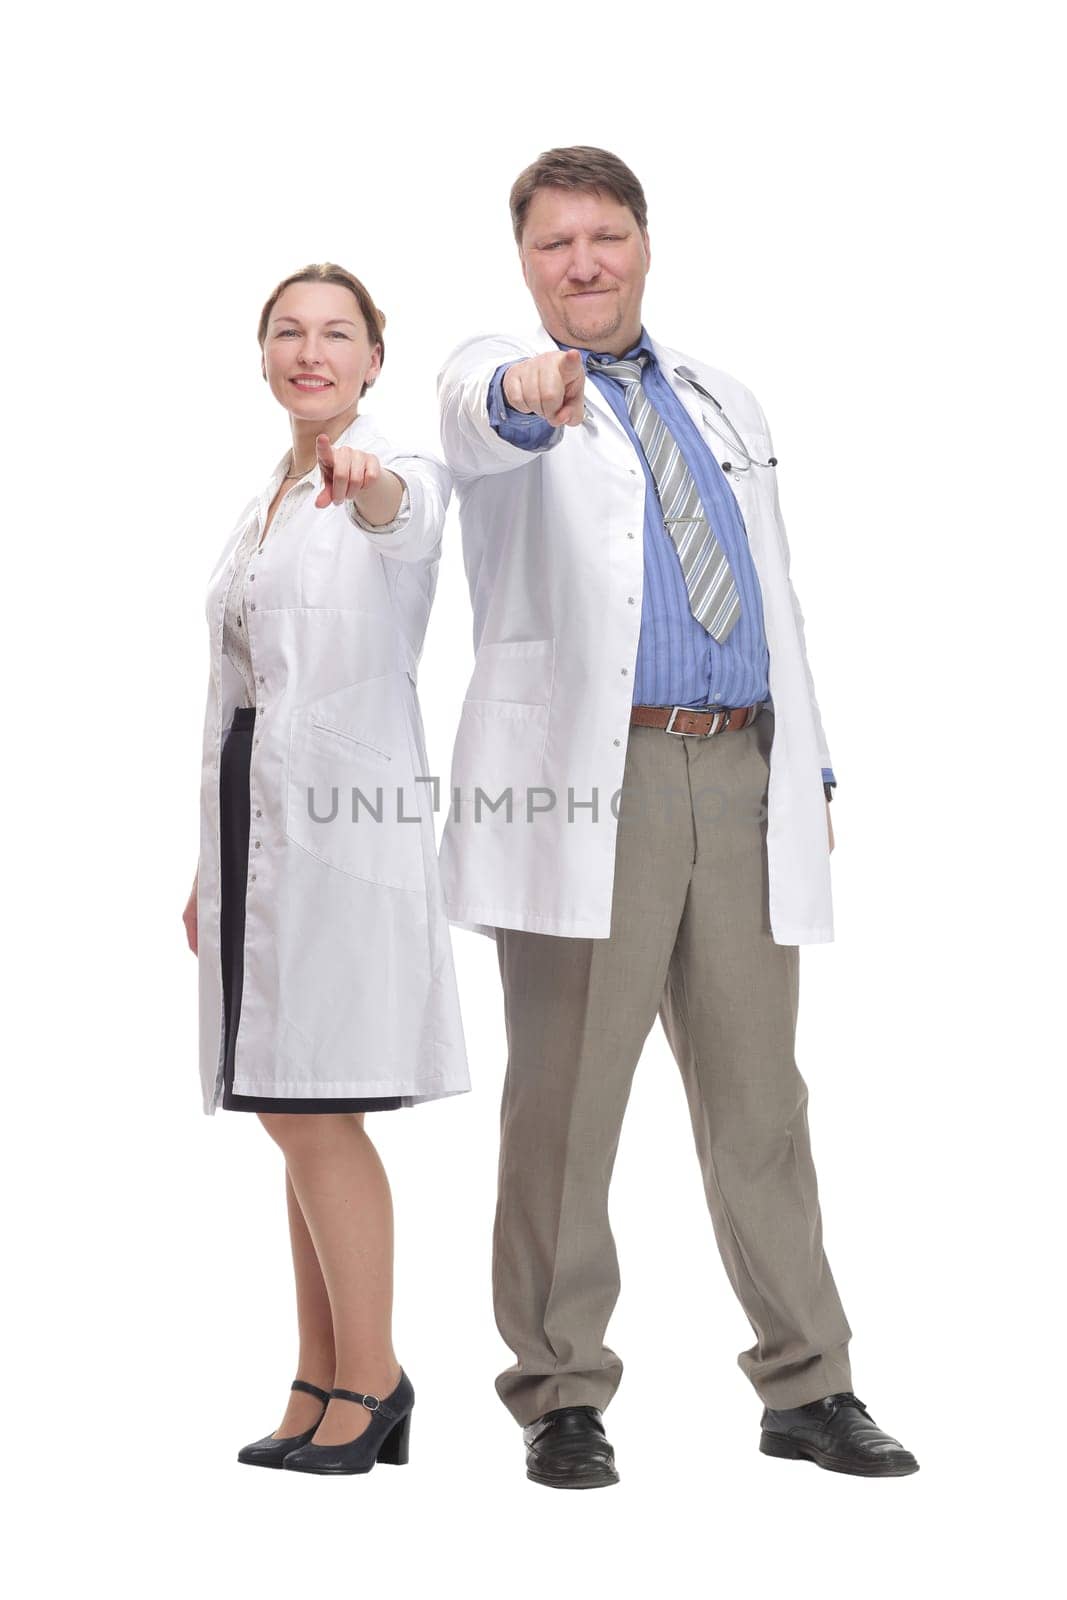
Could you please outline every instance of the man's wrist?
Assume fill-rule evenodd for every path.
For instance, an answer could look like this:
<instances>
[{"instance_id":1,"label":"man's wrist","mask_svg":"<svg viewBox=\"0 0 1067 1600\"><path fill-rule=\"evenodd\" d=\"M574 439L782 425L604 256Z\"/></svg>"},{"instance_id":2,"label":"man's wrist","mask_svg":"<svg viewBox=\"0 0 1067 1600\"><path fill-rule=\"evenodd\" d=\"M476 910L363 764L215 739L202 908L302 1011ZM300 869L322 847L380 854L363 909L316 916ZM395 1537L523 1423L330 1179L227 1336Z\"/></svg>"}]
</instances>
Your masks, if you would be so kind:
<instances>
[{"instance_id":1,"label":"man's wrist","mask_svg":"<svg viewBox=\"0 0 1067 1600\"><path fill-rule=\"evenodd\" d=\"M563 432L562 427L554 428L552 424L535 412L521 412L512 407L503 390L503 380L509 367L517 363L509 362L497 368L490 382L487 397L488 420L494 431L507 442L519 448L535 452L542 451L557 443Z\"/></svg>"}]
</instances>

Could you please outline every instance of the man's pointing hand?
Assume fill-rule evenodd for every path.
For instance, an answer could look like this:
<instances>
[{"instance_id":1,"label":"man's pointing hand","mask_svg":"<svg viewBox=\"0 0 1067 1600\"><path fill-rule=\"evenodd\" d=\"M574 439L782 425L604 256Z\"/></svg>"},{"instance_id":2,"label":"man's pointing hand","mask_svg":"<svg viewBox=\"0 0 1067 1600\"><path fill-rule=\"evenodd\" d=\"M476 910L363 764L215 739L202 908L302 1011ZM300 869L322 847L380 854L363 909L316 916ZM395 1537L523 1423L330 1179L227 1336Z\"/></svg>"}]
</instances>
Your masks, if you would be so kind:
<instances>
[{"instance_id":1,"label":"man's pointing hand","mask_svg":"<svg viewBox=\"0 0 1067 1600\"><path fill-rule=\"evenodd\" d=\"M505 398L515 410L540 415L553 426L582 424L584 414L585 370L581 354L576 350L551 352L516 362L504 373L503 388Z\"/></svg>"}]
</instances>

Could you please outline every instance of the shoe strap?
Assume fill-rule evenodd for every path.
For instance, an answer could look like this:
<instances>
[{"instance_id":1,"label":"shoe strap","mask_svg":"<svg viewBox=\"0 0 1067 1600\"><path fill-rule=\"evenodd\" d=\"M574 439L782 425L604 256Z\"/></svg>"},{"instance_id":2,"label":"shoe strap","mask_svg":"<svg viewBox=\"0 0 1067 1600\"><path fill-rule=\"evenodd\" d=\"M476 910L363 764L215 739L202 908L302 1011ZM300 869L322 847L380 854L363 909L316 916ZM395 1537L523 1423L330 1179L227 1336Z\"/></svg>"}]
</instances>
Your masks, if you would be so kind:
<instances>
[{"instance_id":1,"label":"shoe strap","mask_svg":"<svg viewBox=\"0 0 1067 1600\"><path fill-rule=\"evenodd\" d=\"M311 1394L321 1400L324 1404L328 1404L330 1397L330 1392L304 1380L298 1379L292 1382L291 1389Z\"/></svg>"},{"instance_id":2,"label":"shoe strap","mask_svg":"<svg viewBox=\"0 0 1067 1600\"><path fill-rule=\"evenodd\" d=\"M360 1404L373 1413L382 1415L386 1420L394 1421L399 1420L403 1414L385 1401L373 1395L367 1395L342 1388L334 1387L330 1392L332 1397L342 1398L351 1402Z\"/></svg>"}]
</instances>

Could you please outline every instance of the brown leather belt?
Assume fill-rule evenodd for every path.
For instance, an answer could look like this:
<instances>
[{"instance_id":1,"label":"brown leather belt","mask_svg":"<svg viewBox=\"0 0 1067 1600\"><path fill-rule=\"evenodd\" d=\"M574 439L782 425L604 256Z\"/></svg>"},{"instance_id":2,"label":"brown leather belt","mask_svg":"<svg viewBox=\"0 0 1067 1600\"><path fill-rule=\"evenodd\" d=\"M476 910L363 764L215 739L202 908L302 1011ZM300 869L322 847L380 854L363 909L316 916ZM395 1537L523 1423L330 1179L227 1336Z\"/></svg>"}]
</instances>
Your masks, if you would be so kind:
<instances>
[{"instance_id":1,"label":"brown leather belt","mask_svg":"<svg viewBox=\"0 0 1067 1600\"><path fill-rule=\"evenodd\" d=\"M632 708L631 725L656 728L678 735L708 737L723 731L737 731L750 725L762 709L764 701L746 707L732 708L693 708L681 706L652 706L636 705Z\"/></svg>"}]
</instances>

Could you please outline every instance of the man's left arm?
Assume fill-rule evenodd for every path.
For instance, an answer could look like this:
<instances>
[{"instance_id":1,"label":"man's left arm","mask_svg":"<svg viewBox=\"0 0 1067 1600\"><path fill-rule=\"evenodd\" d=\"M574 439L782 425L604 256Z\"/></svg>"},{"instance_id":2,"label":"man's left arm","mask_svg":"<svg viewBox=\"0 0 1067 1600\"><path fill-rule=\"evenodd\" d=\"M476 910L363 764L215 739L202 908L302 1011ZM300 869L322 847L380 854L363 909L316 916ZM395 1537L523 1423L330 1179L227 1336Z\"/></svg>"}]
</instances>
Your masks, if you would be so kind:
<instances>
[{"instance_id":1,"label":"man's left arm","mask_svg":"<svg viewBox=\"0 0 1067 1600\"><path fill-rule=\"evenodd\" d=\"M791 602L798 634L817 740L819 747L825 799L830 802L837 782L834 772L816 695L813 677L807 655L803 614L790 575L790 552L778 495L777 478L775 473L773 483L775 515L782 548ZM773 441L765 414L753 396L762 431L762 441L758 447L761 451L765 442L767 459L774 455Z\"/></svg>"}]
</instances>

